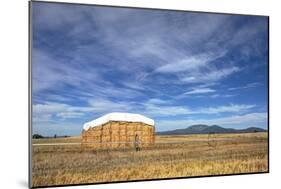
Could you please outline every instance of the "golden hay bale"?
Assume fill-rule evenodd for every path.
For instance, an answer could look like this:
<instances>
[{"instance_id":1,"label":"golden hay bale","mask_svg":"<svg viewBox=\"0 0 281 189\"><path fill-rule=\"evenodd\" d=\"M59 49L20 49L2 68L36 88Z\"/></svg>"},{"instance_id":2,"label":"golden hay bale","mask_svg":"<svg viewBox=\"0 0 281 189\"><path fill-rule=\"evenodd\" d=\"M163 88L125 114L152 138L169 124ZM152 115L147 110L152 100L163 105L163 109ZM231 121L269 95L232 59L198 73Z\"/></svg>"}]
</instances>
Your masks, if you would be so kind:
<instances>
[{"instance_id":1,"label":"golden hay bale","mask_svg":"<svg viewBox=\"0 0 281 189\"><path fill-rule=\"evenodd\" d=\"M88 146L92 148L102 148L106 149L111 148L116 148L131 147L135 145L136 139L136 135L138 135L139 145L144 147L149 146L154 144L155 138L154 127L143 123L135 122L123 122L111 121L101 126L94 127L82 132L82 144L90 143L83 146Z\"/></svg>"}]
</instances>

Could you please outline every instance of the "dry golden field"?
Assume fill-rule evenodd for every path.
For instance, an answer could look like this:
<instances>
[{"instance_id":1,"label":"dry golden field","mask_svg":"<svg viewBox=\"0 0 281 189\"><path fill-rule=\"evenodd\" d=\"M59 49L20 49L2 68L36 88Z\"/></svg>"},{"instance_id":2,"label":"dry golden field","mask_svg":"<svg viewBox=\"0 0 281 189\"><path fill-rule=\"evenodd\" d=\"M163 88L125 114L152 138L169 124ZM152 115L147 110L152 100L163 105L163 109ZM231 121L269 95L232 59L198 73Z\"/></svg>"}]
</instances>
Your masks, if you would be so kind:
<instances>
[{"instance_id":1,"label":"dry golden field","mask_svg":"<svg viewBox=\"0 0 281 189\"><path fill-rule=\"evenodd\" d=\"M268 172L268 133L251 133L247 134L229 134L203 135L167 136L157 136L155 146L137 152L133 149L107 150L100 150L96 151L88 149L82 151L80 145L33 146L32 169L32 177L33 187L69 184L96 183L104 182L136 180L166 178L171 177L182 177L212 175L232 174L239 173L264 172ZM33 139L33 144L40 143L81 143L81 137L68 137L70 138L48 139Z\"/></svg>"}]
</instances>

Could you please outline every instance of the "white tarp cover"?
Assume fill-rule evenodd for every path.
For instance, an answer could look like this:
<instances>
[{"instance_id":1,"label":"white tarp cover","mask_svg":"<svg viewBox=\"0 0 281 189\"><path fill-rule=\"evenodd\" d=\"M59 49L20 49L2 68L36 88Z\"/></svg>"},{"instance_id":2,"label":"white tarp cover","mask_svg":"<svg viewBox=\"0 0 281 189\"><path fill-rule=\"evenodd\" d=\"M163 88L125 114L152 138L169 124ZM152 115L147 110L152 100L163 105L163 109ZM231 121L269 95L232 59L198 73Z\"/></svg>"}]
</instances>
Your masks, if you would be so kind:
<instances>
[{"instance_id":1,"label":"white tarp cover","mask_svg":"<svg viewBox=\"0 0 281 189\"><path fill-rule=\"evenodd\" d=\"M154 120L151 119L139 114L125 113L120 113L116 112L114 113L110 113L103 116L99 118L92 121L88 122L83 125L83 129L86 130L87 130L90 128L104 124L110 121L118 121L135 122L141 122L150 125L154 126Z\"/></svg>"}]
</instances>

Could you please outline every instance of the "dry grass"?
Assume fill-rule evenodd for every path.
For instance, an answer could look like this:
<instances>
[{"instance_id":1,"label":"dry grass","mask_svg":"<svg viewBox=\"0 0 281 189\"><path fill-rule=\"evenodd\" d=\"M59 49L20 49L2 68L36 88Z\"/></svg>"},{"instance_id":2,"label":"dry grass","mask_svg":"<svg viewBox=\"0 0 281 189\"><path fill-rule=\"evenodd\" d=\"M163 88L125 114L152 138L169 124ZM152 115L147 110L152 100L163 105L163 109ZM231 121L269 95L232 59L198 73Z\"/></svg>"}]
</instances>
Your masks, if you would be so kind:
<instances>
[{"instance_id":1,"label":"dry grass","mask_svg":"<svg viewBox=\"0 0 281 189\"><path fill-rule=\"evenodd\" d=\"M134 180L151 179L173 177L181 177L223 174L248 173L255 172L266 172L268 169L268 152L267 133L254 133L250 134L223 134L217 135L211 139L216 145L209 145L208 135L168 136L156 136L156 142L171 142L170 144L159 143L152 148L143 149L139 152L135 152L134 149L106 150L92 151L94 150L81 151L80 145L70 146L33 146L33 186L46 186L68 184L91 183L119 181ZM71 142L81 142L81 137L70 137L72 138L54 139L36 139L32 143ZM172 142L184 142L184 143L175 144Z\"/></svg>"}]
</instances>

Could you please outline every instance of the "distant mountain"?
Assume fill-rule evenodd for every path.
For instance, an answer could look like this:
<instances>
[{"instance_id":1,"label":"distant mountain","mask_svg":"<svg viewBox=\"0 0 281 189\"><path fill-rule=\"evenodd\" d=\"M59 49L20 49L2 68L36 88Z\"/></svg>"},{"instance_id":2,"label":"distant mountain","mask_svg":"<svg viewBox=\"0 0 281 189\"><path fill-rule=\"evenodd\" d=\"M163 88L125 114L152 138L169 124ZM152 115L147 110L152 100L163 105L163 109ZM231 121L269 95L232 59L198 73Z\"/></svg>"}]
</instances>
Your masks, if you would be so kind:
<instances>
[{"instance_id":1,"label":"distant mountain","mask_svg":"<svg viewBox=\"0 0 281 189\"><path fill-rule=\"evenodd\" d=\"M245 133L260 132L264 132L267 130L256 127L251 127L244 129L243 129L223 128L223 127L216 125L209 126L207 125L197 124L199 125L193 125L183 129L169 130L170 131L157 132L157 135L182 135L195 134L199 134L218 133Z\"/></svg>"},{"instance_id":2,"label":"distant mountain","mask_svg":"<svg viewBox=\"0 0 281 189\"><path fill-rule=\"evenodd\" d=\"M260 128L254 127L249 127L249 128L241 130L243 132L263 132L268 131Z\"/></svg>"}]
</instances>

